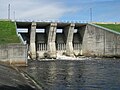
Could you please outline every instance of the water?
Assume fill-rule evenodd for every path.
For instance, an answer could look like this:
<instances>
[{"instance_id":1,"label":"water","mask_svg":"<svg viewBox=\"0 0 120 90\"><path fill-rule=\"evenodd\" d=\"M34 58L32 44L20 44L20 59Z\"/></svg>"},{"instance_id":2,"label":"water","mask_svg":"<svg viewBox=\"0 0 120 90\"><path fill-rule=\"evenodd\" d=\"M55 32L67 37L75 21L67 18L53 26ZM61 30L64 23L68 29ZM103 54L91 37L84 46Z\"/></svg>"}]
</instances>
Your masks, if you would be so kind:
<instances>
[{"instance_id":1,"label":"water","mask_svg":"<svg viewBox=\"0 0 120 90\"><path fill-rule=\"evenodd\" d=\"M23 70L29 74L39 85L39 86L43 88L43 90L120 90L120 60L109 59L103 60L104 59L100 60L90 59L92 60L69 61L65 60L49 61L37 61L29 63L29 67L23 68Z\"/></svg>"}]
</instances>

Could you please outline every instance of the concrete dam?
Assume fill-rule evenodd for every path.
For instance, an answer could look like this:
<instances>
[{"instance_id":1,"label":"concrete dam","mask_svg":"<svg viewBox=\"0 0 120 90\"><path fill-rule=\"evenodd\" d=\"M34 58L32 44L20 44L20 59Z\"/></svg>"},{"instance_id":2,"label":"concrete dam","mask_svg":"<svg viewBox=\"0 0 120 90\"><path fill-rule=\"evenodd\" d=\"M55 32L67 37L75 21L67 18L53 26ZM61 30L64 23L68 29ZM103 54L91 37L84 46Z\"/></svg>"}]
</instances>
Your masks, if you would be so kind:
<instances>
[{"instance_id":1,"label":"concrete dam","mask_svg":"<svg viewBox=\"0 0 120 90\"><path fill-rule=\"evenodd\" d=\"M104 28L100 26L94 24L88 23L79 23L61 22L38 22L26 21L28 22L22 21L16 21L16 28L19 29L25 30L25 32L18 31L18 34L21 38L22 42L28 44L28 50L30 55L32 59L41 58L56 58L58 54L59 55L64 55L71 56L71 57L84 55L85 56L97 56L101 57L105 56L110 57L116 56L119 57L120 55L120 33L112 31L112 30Z\"/></svg>"}]
</instances>

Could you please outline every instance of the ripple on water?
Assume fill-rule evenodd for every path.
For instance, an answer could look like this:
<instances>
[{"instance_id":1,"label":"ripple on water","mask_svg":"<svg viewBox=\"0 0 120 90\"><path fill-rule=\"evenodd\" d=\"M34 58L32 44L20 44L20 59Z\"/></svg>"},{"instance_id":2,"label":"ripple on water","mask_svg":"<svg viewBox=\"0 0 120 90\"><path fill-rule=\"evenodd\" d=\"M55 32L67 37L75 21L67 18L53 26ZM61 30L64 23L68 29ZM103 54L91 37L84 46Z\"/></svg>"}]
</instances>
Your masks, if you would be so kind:
<instances>
[{"instance_id":1,"label":"ripple on water","mask_svg":"<svg viewBox=\"0 0 120 90\"><path fill-rule=\"evenodd\" d=\"M64 60L57 60L46 62L48 61L43 61L31 62L29 67L25 67L27 68L22 70L24 70L36 80L39 84L43 86L45 90L119 90L120 88L120 60L108 59L97 59L89 58L91 59L79 60L68 60L70 61Z\"/></svg>"}]
</instances>

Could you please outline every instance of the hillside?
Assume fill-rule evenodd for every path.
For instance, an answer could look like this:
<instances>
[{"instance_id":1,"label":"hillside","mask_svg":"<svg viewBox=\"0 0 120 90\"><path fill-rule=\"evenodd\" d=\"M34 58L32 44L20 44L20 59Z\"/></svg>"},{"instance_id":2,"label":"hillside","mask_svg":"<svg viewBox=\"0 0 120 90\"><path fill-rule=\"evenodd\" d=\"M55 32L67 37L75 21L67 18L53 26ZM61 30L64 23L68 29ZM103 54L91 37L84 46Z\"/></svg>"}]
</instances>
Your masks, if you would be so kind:
<instances>
[{"instance_id":1,"label":"hillside","mask_svg":"<svg viewBox=\"0 0 120 90\"><path fill-rule=\"evenodd\" d=\"M119 32L120 32L120 24L95 24L109 29Z\"/></svg>"},{"instance_id":2,"label":"hillside","mask_svg":"<svg viewBox=\"0 0 120 90\"><path fill-rule=\"evenodd\" d=\"M14 43L20 43L20 39L18 37L16 33L15 23L10 21L0 21L0 44Z\"/></svg>"}]
</instances>

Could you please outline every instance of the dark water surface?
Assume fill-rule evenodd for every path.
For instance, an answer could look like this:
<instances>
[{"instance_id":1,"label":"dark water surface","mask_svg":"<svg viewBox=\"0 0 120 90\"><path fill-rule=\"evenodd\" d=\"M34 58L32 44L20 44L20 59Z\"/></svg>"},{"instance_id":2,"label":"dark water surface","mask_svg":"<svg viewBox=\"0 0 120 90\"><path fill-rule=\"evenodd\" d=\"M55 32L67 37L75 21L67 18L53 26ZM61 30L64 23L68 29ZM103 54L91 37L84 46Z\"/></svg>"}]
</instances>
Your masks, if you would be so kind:
<instances>
[{"instance_id":1,"label":"dark water surface","mask_svg":"<svg viewBox=\"0 0 120 90\"><path fill-rule=\"evenodd\" d=\"M39 85L39 86L43 88L43 90L120 90L120 60L116 59L104 59L100 60L90 59L92 60L69 61L65 60L47 61L39 61L31 62L29 63L29 67L23 68L22 69L30 75Z\"/></svg>"}]
</instances>

